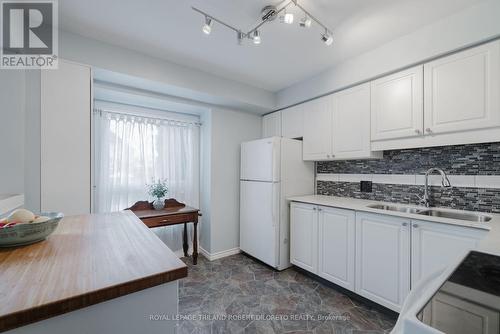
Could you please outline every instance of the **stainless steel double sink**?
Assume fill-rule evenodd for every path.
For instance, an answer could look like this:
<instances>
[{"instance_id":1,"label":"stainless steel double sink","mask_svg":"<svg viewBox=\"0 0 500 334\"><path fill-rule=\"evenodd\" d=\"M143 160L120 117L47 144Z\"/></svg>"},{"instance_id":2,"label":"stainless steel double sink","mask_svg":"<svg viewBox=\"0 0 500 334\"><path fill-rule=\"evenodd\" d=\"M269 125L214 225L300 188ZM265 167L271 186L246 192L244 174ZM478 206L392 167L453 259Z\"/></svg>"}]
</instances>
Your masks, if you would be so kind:
<instances>
[{"instance_id":1,"label":"stainless steel double sink","mask_svg":"<svg viewBox=\"0 0 500 334\"><path fill-rule=\"evenodd\" d=\"M404 206L400 206L380 204L374 204L366 206L370 208L391 211L406 213L415 214L426 216L445 218L452 219L475 222L483 223L491 221L491 217L483 214L479 214L468 212L456 212L446 211L438 209L432 208L417 208Z\"/></svg>"}]
</instances>

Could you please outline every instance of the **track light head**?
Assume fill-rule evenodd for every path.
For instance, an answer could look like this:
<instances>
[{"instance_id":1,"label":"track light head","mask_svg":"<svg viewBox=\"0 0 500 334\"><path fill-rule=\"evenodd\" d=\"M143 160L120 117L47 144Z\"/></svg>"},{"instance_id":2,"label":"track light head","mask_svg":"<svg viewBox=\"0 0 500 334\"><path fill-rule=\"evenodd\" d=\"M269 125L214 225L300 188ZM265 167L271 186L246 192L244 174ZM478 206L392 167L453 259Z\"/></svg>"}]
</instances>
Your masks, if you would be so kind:
<instances>
[{"instance_id":1,"label":"track light head","mask_svg":"<svg viewBox=\"0 0 500 334\"><path fill-rule=\"evenodd\" d=\"M211 32L213 23L211 18L207 16L205 18L205 24L203 26L202 30L205 34L209 35Z\"/></svg>"},{"instance_id":2,"label":"track light head","mask_svg":"<svg viewBox=\"0 0 500 334\"><path fill-rule=\"evenodd\" d=\"M286 9L285 9L284 13L280 18L281 22L284 23L289 24L293 24L294 18L294 17L293 13L288 13Z\"/></svg>"},{"instance_id":3,"label":"track light head","mask_svg":"<svg viewBox=\"0 0 500 334\"><path fill-rule=\"evenodd\" d=\"M327 31L321 35L321 40L328 46L332 45L333 41L333 38L331 34Z\"/></svg>"},{"instance_id":4,"label":"track light head","mask_svg":"<svg viewBox=\"0 0 500 334\"><path fill-rule=\"evenodd\" d=\"M299 26L303 28L310 28L312 24L312 20L307 16L306 16L299 22Z\"/></svg>"},{"instance_id":5,"label":"track light head","mask_svg":"<svg viewBox=\"0 0 500 334\"><path fill-rule=\"evenodd\" d=\"M260 32L258 30L254 30L252 38L253 39L253 43L257 45L261 44L261 39Z\"/></svg>"},{"instance_id":6,"label":"track light head","mask_svg":"<svg viewBox=\"0 0 500 334\"><path fill-rule=\"evenodd\" d=\"M242 45L243 39L245 36L245 34L243 32L239 31L237 33L237 39L238 45Z\"/></svg>"}]
</instances>

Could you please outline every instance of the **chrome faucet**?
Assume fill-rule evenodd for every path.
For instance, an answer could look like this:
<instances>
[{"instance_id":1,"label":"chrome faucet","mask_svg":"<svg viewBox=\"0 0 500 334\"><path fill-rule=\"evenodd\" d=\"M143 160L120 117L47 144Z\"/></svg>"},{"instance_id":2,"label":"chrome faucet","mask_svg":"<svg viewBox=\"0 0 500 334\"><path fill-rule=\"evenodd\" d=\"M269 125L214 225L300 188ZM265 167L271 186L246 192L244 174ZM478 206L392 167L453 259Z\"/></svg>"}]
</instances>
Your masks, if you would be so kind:
<instances>
[{"instance_id":1,"label":"chrome faucet","mask_svg":"<svg viewBox=\"0 0 500 334\"><path fill-rule=\"evenodd\" d=\"M442 169L438 168L431 168L426 171L425 176L425 183L424 194L423 198L419 196L418 196L421 203L427 207L431 206L430 205L429 194L429 188L428 181L429 177L432 173L436 172L440 173L440 174L442 178L441 183L443 188L447 188L451 187L451 184L446 174Z\"/></svg>"}]
</instances>

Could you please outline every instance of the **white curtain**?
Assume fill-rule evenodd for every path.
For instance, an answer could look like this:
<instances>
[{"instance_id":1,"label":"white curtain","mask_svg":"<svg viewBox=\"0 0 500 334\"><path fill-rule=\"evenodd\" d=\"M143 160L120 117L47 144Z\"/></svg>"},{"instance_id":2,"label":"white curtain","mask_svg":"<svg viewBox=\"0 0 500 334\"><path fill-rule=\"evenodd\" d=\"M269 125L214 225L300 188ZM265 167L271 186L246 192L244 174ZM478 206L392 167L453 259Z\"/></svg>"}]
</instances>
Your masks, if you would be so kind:
<instances>
[{"instance_id":1,"label":"white curtain","mask_svg":"<svg viewBox=\"0 0 500 334\"><path fill-rule=\"evenodd\" d=\"M147 196L146 185L158 180L166 180L168 185L168 196L193 207L199 207L199 125L194 122L187 122L139 116L100 110L96 114L95 120L96 154L96 199L95 204L97 212L106 212L123 210L140 200L152 199ZM152 229L174 252L182 249L182 225Z\"/></svg>"}]
</instances>

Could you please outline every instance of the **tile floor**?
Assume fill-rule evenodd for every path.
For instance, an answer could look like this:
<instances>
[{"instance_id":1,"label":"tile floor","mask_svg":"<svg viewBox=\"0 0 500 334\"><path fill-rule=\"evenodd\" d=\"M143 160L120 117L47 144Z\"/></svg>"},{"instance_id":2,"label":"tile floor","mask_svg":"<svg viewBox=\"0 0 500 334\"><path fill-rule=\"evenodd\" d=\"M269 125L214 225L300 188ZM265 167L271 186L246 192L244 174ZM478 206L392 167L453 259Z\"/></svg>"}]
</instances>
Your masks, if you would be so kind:
<instances>
[{"instance_id":1,"label":"tile floor","mask_svg":"<svg viewBox=\"0 0 500 334\"><path fill-rule=\"evenodd\" d=\"M189 266L187 278L181 280L179 286L179 312L183 319L179 323L179 333L309 333L313 334L334 333L352 334L359 333L389 333L395 323L395 318L380 312L361 301L351 298L336 290L307 276L293 268L280 272L275 271L247 256L239 254L211 262L201 256L195 267L190 259L183 259Z\"/></svg>"}]
</instances>

